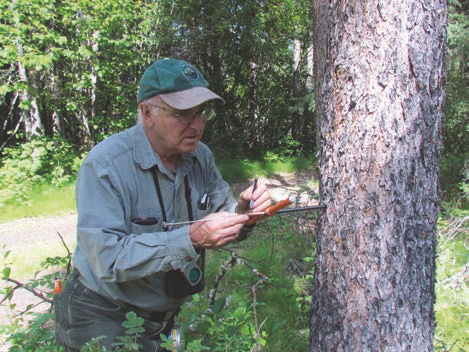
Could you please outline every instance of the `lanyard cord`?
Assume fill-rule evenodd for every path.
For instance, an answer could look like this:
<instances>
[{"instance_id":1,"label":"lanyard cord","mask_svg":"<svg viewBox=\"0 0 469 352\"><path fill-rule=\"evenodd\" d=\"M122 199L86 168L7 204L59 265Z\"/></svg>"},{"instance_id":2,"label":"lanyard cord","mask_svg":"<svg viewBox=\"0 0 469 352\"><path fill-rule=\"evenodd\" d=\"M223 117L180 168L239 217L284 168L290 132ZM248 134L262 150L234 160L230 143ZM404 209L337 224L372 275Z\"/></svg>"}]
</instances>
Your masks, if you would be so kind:
<instances>
[{"instance_id":1,"label":"lanyard cord","mask_svg":"<svg viewBox=\"0 0 469 352\"><path fill-rule=\"evenodd\" d=\"M164 223L168 222L165 209L158 177L157 164L151 169L156 189ZM188 176L186 175L184 178L185 193L185 197L187 206L189 221L194 220L193 215L192 205L191 198L191 190L189 186ZM168 231L167 226L164 226L164 231Z\"/></svg>"},{"instance_id":2,"label":"lanyard cord","mask_svg":"<svg viewBox=\"0 0 469 352\"><path fill-rule=\"evenodd\" d=\"M185 192L185 196L187 205L188 215L189 221L195 220L194 219L192 206L191 197L191 189L189 186L188 176L186 175L184 178Z\"/></svg>"},{"instance_id":3,"label":"lanyard cord","mask_svg":"<svg viewBox=\"0 0 469 352\"><path fill-rule=\"evenodd\" d=\"M158 175L157 164L152 169L152 173L156 189L162 213L164 223L167 223L167 218L162 196L162 194L159 182ZM188 176L186 175L184 178L185 193L185 197L188 211L188 216L190 221L194 220L192 207L191 196L191 190L189 186ZM203 273L204 272L205 264L205 248L200 248L195 250L200 256L197 262ZM164 231L168 231L168 226L163 226Z\"/></svg>"}]
</instances>

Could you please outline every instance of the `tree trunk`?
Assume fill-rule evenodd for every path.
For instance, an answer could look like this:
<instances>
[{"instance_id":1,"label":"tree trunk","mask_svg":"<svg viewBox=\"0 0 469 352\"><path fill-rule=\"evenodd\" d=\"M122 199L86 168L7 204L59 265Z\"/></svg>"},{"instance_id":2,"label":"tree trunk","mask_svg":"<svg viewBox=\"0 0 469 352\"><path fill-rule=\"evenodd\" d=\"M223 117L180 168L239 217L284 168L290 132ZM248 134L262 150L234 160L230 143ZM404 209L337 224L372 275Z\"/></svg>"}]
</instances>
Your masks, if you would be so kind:
<instances>
[{"instance_id":1,"label":"tree trunk","mask_svg":"<svg viewBox=\"0 0 469 352\"><path fill-rule=\"evenodd\" d=\"M38 136L42 135L42 126L38 108L37 103L34 97L31 98L27 89L28 88L24 88L20 95L21 100L24 106L28 108L24 108L21 112L24 125L25 136L28 141L33 136ZM23 82L27 87L28 81L26 70L20 62L19 59L18 64L18 74L21 82Z\"/></svg>"},{"instance_id":2,"label":"tree trunk","mask_svg":"<svg viewBox=\"0 0 469 352\"><path fill-rule=\"evenodd\" d=\"M313 77L314 77L313 73L314 67L314 47L315 46L311 45L308 47L307 58L307 66L306 87L306 93L310 95L313 91L314 82ZM313 35L310 36L313 38Z\"/></svg>"},{"instance_id":3,"label":"tree trunk","mask_svg":"<svg viewBox=\"0 0 469 352\"><path fill-rule=\"evenodd\" d=\"M299 104L299 100L301 93L300 83L301 69L301 62L302 48L301 42L298 38L293 41L293 73L292 92L293 104L295 105ZM302 132L299 109L295 109L294 111L290 112L291 125L290 126L292 137L297 140L301 136Z\"/></svg>"},{"instance_id":4,"label":"tree trunk","mask_svg":"<svg viewBox=\"0 0 469 352\"><path fill-rule=\"evenodd\" d=\"M320 196L327 209L320 215L311 318L310 351L431 351L434 328L436 225L438 213L438 182L441 138L440 131L444 97L444 57L446 41L447 3L442 0L343 0L315 1L315 63L319 167L321 173Z\"/></svg>"},{"instance_id":5,"label":"tree trunk","mask_svg":"<svg viewBox=\"0 0 469 352\"><path fill-rule=\"evenodd\" d=\"M249 148L253 148L254 144L259 137L259 131L255 124L259 124L258 117L257 91L258 87L258 77L257 79L258 71L258 66L256 62L252 61L251 64L250 76L249 99L249 119L250 133L248 142Z\"/></svg>"},{"instance_id":6,"label":"tree trunk","mask_svg":"<svg viewBox=\"0 0 469 352\"><path fill-rule=\"evenodd\" d=\"M20 82L22 82L24 86L23 90L20 93L20 99L23 104L23 107L21 113L21 118L24 124L24 128L26 140L30 140L31 136L38 136L42 135L42 127L39 112L38 106L35 98L30 96L28 90L29 82L27 74L26 69L21 62L23 55L23 47L19 40L17 40L17 47L18 55L17 66L17 70Z\"/></svg>"}]
</instances>

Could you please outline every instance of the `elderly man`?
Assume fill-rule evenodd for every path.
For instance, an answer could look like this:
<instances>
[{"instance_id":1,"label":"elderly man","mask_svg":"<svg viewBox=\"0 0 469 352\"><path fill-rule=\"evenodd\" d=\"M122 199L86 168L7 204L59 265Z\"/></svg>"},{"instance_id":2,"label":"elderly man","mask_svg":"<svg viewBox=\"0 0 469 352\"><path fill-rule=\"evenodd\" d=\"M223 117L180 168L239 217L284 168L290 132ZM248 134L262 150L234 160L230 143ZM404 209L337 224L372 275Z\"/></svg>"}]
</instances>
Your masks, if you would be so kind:
<instances>
[{"instance_id":1,"label":"elderly man","mask_svg":"<svg viewBox=\"0 0 469 352\"><path fill-rule=\"evenodd\" d=\"M159 335L170 330L180 306L193 294L203 289L203 273L205 249L216 249L245 238L252 229L245 225L249 218L244 212L266 210L271 203L265 184L258 184L255 190L251 187L242 192L237 201L232 196L229 186L222 178L215 164L213 155L206 145L200 142L206 123L215 113L209 101L222 99L207 88L208 83L194 66L182 60L164 59L154 63L143 74L138 92L139 116L136 126L108 138L90 151L79 172L76 189L78 214L77 245L73 260L74 268L61 293L55 295L56 333L57 342L69 351L77 351L91 339L97 338L99 345L112 350L116 336L124 336L126 331L122 324L126 319L127 312L133 311L145 320L144 331L137 340L144 351L162 351Z\"/></svg>"}]
</instances>

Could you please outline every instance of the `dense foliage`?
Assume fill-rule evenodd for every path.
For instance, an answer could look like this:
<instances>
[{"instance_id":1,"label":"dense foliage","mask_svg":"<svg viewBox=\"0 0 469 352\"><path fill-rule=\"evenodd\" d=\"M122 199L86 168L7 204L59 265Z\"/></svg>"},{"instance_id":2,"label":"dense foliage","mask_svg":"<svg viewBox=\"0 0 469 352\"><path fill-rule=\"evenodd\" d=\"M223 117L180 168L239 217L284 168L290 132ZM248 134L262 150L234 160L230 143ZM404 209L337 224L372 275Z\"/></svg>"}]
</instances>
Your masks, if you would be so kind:
<instances>
[{"instance_id":1,"label":"dense foliage","mask_svg":"<svg viewBox=\"0 0 469 352\"><path fill-rule=\"evenodd\" d=\"M198 0L184 1L143 1L127 0L99 1L1 0L0 43L2 50L0 57L0 115L5 119L0 131L0 147L25 141L34 135L52 137L58 135L76 148L86 150L110 134L135 124L137 86L143 70L156 59L175 57L187 60L199 67L211 84L211 88L225 98L227 104L219 107L218 119L207 129L206 140L218 138L216 145L237 153L249 151L259 146L266 149L276 146L289 134L303 143L302 149L312 150L313 115L309 109L310 101L302 99L312 92L306 82L310 80L311 67L307 68L307 56L310 45L310 27L307 1L276 1L260 2L251 0L207 2Z\"/></svg>"},{"instance_id":2,"label":"dense foliage","mask_svg":"<svg viewBox=\"0 0 469 352\"><path fill-rule=\"evenodd\" d=\"M464 1L450 0L450 18L448 26L448 45L447 68L446 101L446 107L445 128L443 136L444 140L444 150L445 154L462 155L469 153L469 67L468 63L469 41L469 1Z\"/></svg>"},{"instance_id":3,"label":"dense foliage","mask_svg":"<svg viewBox=\"0 0 469 352\"><path fill-rule=\"evenodd\" d=\"M18 204L26 205L30 204L32 192L36 186L47 185L52 185L58 188L71 183L76 179L72 176L77 172L82 161L70 145L65 141L58 139L52 139L44 137L39 139L35 138L27 143L23 143L20 147L16 148L7 147L4 151L2 166L0 169L0 209L13 200Z\"/></svg>"}]
</instances>

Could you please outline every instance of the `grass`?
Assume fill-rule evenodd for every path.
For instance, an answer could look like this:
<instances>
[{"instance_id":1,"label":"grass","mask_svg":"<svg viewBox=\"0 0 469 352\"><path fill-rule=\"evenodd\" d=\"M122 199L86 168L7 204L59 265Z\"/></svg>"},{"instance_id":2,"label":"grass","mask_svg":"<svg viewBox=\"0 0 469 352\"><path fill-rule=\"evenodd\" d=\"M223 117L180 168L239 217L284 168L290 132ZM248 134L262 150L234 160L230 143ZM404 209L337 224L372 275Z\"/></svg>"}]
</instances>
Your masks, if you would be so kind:
<instances>
[{"instance_id":1,"label":"grass","mask_svg":"<svg viewBox=\"0 0 469 352\"><path fill-rule=\"evenodd\" d=\"M66 256L67 252L58 238L56 243L51 246L49 245L36 245L24 251L19 252L17 251L11 251L7 258L0 258L0 267L8 266L11 268L14 278L23 281L32 278L33 274L42 268L42 264L45 259L49 257L62 256ZM74 244L68 249L73 250Z\"/></svg>"},{"instance_id":2,"label":"grass","mask_svg":"<svg viewBox=\"0 0 469 352\"><path fill-rule=\"evenodd\" d=\"M231 184L248 180L257 175L261 175L270 176L277 173L291 173L297 171L306 170L312 167L315 163L313 156L306 156L304 157L290 157L286 158L280 157L263 161L243 160L232 160L225 159L217 160L217 165L225 180Z\"/></svg>"},{"instance_id":3,"label":"grass","mask_svg":"<svg viewBox=\"0 0 469 352\"><path fill-rule=\"evenodd\" d=\"M70 185L59 188L43 185L33 189L29 202L25 203L21 203L11 202L0 208L0 224L12 221L19 218L55 215L63 215L75 210L75 184L70 184Z\"/></svg>"},{"instance_id":4,"label":"grass","mask_svg":"<svg viewBox=\"0 0 469 352\"><path fill-rule=\"evenodd\" d=\"M469 277L468 273L469 265L469 240L467 236L467 226L469 223L469 211L466 211L464 216L458 219L440 221L439 239L437 265L437 277L436 294L437 298L435 306L435 311L437 324L435 338L435 351L446 351L461 352L469 350Z\"/></svg>"},{"instance_id":5,"label":"grass","mask_svg":"<svg viewBox=\"0 0 469 352\"><path fill-rule=\"evenodd\" d=\"M1 224L28 217L34 217L58 215L58 216L68 214L75 211L75 206L74 183L61 188L42 186L34 189L29 202L25 204L10 203L1 208L0 219ZM17 251L11 251L6 259L0 259L0 265L11 267L14 277L21 280L31 278L32 274L41 269L41 263L48 257L67 255L66 252L58 236L57 241L52 243L31 242L26 246L27 250ZM55 234L54 229L51 229L51 234ZM4 251L10 249L5 247ZM6 236L10 235L7 232Z\"/></svg>"}]
</instances>

